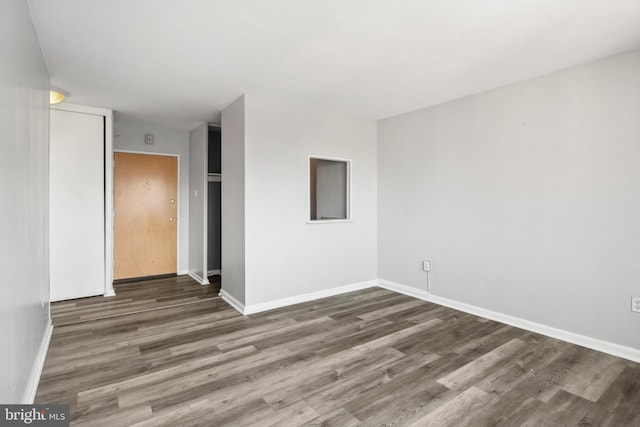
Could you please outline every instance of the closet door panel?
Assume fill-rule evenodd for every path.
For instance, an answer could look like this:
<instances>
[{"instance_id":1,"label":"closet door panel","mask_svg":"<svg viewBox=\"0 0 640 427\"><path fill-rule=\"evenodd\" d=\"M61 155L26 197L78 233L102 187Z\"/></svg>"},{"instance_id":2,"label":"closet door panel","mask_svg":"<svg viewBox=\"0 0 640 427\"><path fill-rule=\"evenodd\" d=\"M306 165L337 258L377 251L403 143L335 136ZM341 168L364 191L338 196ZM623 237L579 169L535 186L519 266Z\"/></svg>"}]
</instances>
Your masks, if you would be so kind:
<instances>
[{"instance_id":1,"label":"closet door panel","mask_svg":"<svg viewBox=\"0 0 640 427\"><path fill-rule=\"evenodd\" d=\"M104 212L104 116L57 110L51 110L50 121L50 266L51 300L55 301L104 294L104 242L105 231Z\"/></svg>"}]
</instances>

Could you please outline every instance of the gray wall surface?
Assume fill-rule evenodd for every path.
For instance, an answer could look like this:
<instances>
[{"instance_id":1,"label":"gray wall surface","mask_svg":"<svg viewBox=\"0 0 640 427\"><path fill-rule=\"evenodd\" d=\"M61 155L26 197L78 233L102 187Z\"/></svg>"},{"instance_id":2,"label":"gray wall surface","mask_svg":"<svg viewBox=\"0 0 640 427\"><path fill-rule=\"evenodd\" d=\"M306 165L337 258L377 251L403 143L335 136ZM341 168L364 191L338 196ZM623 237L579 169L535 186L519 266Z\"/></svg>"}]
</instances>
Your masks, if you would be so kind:
<instances>
[{"instance_id":1,"label":"gray wall surface","mask_svg":"<svg viewBox=\"0 0 640 427\"><path fill-rule=\"evenodd\" d=\"M224 110L221 115L222 125L221 158L223 175L221 193L221 208L222 228L221 232L222 246L222 279L221 286L223 291L228 293L240 303L245 305L245 166L244 162L245 140L245 116L244 97L241 97Z\"/></svg>"},{"instance_id":2,"label":"gray wall surface","mask_svg":"<svg viewBox=\"0 0 640 427\"><path fill-rule=\"evenodd\" d=\"M376 151L376 121L341 115L327 110L311 108L245 95L245 143L244 150L245 168L246 304L250 305L268 302L376 279L377 168ZM309 224L309 156L347 159L352 160L352 173L351 222ZM223 163L223 192L229 182L229 166ZM223 121L223 158L224 162L225 136L230 132ZM227 272L223 264L223 289L225 285ZM228 255L223 246L223 258ZM223 215L223 227L227 226Z\"/></svg>"},{"instance_id":3,"label":"gray wall surface","mask_svg":"<svg viewBox=\"0 0 640 427\"><path fill-rule=\"evenodd\" d=\"M39 352L49 320L49 237L48 186L49 112L48 95L49 77L31 19L27 2L20 0L0 1L0 55L3 59L0 63L0 185L2 209L0 209L0 271L2 275L0 286L0 335L2 342L0 353L0 403L26 403L35 386Z\"/></svg>"},{"instance_id":4,"label":"gray wall surface","mask_svg":"<svg viewBox=\"0 0 640 427\"><path fill-rule=\"evenodd\" d=\"M316 162L316 208L317 212L316 219L320 220L325 219L342 219L347 218L348 211L347 201L348 183L347 162L340 162L318 159ZM312 188L311 193L315 193Z\"/></svg>"},{"instance_id":5,"label":"gray wall surface","mask_svg":"<svg viewBox=\"0 0 640 427\"><path fill-rule=\"evenodd\" d=\"M560 329L634 348L640 349L640 314L630 312L630 296L640 294L640 50L452 102L380 121L378 131L379 278L426 290L426 273L421 270L421 260L432 260L431 290L433 294Z\"/></svg>"}]
</instances>

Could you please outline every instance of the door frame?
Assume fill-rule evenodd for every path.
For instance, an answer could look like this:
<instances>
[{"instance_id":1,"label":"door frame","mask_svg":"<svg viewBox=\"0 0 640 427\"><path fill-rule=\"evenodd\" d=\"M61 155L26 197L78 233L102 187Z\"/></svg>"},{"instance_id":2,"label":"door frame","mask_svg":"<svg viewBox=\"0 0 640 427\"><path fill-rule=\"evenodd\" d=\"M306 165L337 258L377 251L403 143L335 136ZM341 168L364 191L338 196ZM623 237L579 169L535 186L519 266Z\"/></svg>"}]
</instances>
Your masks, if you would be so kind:
<instances>
[{"instance_id":1,"label":"door frame","mask_svg":"<svg viewBox=\"0 0 640 427\"><path fill-rule=\"evenodd\" d=\"M113 206L113 200L115 188L115 184L113 178L115 165L114 164L115 153L120 153L146 155L156 156L175 157L177 158L177 196L176 215L178 226L176 236L176 273L179 274L180 258L180 239L182 228L182 223L180 215L180 201L181 197L180 176L180 155L172 153L160 153L145 151L122 149L114 149L111 158L112 165L111 170L112 179L111 180L111 189L110 193L112 198L112 218L110 230L111 230L111 266L110 270L111 276L111 282L113 285L113 263L115 255L113 241L115 232L113 219L115 215L115 209Z\"/></svg>"}]
</instances>

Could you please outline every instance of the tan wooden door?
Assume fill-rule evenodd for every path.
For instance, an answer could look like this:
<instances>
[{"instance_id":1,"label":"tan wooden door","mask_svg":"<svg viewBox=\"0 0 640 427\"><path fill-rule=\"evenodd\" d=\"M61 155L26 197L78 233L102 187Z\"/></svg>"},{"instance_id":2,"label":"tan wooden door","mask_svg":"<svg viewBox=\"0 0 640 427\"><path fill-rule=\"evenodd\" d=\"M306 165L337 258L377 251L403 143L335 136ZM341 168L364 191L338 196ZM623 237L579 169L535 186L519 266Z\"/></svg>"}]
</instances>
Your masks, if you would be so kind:
<instances>
[{"instance_id":1,"label":"tan wooden door","mask_svg":"<svg viewBox=\"0 0 640 427\"><path fill-rule=\"evenodd\" d=\"M177 273L177 187L178 172L177 157L167 156L125 153L116 152L114 159L114 280Z\"/></svg>"}]
</instances>

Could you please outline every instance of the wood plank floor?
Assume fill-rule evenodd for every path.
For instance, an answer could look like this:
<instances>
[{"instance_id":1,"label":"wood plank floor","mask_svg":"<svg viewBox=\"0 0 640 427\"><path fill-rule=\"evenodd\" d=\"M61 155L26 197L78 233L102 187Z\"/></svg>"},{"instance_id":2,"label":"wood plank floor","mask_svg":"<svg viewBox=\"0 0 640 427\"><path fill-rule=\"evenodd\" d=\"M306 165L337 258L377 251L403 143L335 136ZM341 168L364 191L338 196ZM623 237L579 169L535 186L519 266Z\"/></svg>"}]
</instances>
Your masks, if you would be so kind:
<instances>
[{"instance_id":1,"label":"wood plank floor","mask_svg":"<svg viewBox=\"0 0 640 427\"><path fill-rule=\"evenodd\" d=\"M53 326L58 326L119 316L142 311L152 310L196 302L209 299L219 298L220 284L220 276L214 276L210 278L211 285L203 286L187 275L185 275L113 285L117 295L110 297L97 296L51 303L51 314Z\"/></svg>"},{"instance_id":2,"label":"wood plank floor","mask_svg":"<svg viewBox=\"0 0 640 427\"><path fill-rule=\"evenodd\" d=\"M200 302L133 314L55 327L35 403L70 403L71 425L131 426L179 426L192 425L225 426L313 425L336 426L380 425L426 426L640 426L640 364L632 362L378 288L374 288L244 317L217 298Z\"/></svg>"}]
</instances>

